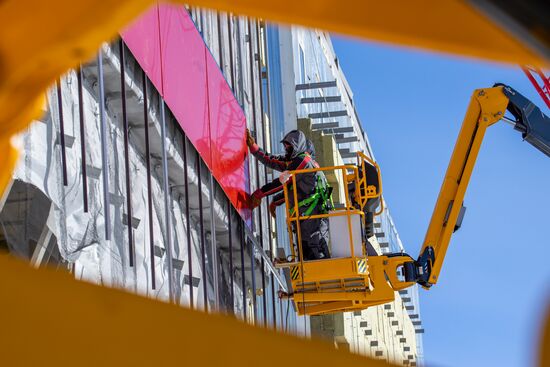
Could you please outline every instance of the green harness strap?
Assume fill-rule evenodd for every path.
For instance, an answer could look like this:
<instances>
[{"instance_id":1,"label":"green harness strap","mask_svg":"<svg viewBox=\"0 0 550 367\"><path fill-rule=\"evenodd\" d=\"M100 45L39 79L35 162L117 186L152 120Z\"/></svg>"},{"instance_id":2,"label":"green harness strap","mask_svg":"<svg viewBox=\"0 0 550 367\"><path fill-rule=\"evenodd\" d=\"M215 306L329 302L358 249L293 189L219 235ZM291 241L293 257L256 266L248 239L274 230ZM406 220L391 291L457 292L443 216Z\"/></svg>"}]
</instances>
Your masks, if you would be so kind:
<instances>
[{"instance_id":1,"label":"green harness strap","mask_svg":"<svg viewBox=\"0 0 550 367\"><path fill-rule=\"evenodd\" d=\"M328 185L324 185L319 174L315 192L312 195L298 203L299 208L309 205L309 206L303 214L305 216L309 216L316 207L320 199L322 204L321 211L322 213L326 213L328 211L326 203L329 199L328 194ZM292 216L294 213L294 208L291 208L290 213ZM330 200L332 204L332 197L330 194ZM320 187L323 186L323 188Z\"/></svg>"},{"instance_id":2,"label":"green harness strap","mask_svg":"<svg viewBox=\"0 0 550 367\"><path fill-rule=\"evenodd\" d=\"M309 216L314 209L316 207L319 200L320 196L316 191L314 194L298 203L298 207L300 208L305 206L311 204L308 208L302 215ZM294 213L294 208L291 208L290 213L292 216Z\"/></svg>"}]
</instances>

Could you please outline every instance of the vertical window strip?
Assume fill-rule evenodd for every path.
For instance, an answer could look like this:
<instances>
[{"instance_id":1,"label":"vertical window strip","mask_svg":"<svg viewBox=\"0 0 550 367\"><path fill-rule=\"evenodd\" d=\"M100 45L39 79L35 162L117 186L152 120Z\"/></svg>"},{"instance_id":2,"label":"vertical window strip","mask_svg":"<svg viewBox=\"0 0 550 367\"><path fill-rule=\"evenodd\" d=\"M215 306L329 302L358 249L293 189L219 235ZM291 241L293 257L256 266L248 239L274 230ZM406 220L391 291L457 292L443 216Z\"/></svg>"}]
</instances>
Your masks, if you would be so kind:
<instances>
[{"instance_id":1,"label":"vertical window strip","mask_svg":"<svg viewBox=\"0 0 550 367\"><path fill-rule=\"evenodd\" d=\"M80 139L81 157L81 169L83 188L83 210L86 214L88 211L88 184L87 175L86 156L85 117L83 97L83 82L82 67L81 64L76 71L77 77L78 98L79 112Z\"/></svg>"},{"instance_id":2,"label":"vertical window strip","mask_svg":"<svg viewBox=\"0 0 550 367\"><path fill-rule=\"evenodd\" d=\"M168 276L169 298L170 302L174 303L175 299L174 284L172 237L172 226L171 215L172 213L170 203L171 202L169 185L166 140L166 120L165 103L163 99L159 97L161 124L161 139L162 161L163 182L165 223L166 244L165 245Z\"/></svg>"},{"instance_id":3,"label":"vertical window strip","mask_svg":"<svg viewBox=\"0 0 550 367\"><path fill-rule=\"evenodd\" d=\"M129 128L127 116L126 96L125 73L125 47L122 38L119 42L120 64L121 102L122 110L124 149L125 173L126 195L126 210L128 234L128 248L129 264L132 268L134 264L133 222L133 215L131 195L131 182L130 171L129 148Z\"/></svg>"},{"instance_id":4,"label":"vertical window strip","mask_svg":"<svg viewBox=\"0 0 550 367\"><path fill-rule=\"evenodd\" d=\"M110 242L111 236L110 201L109 173L108 156L108 150L106 117L105 98L104 83L103 60L102 50L100 49L97 57L98 63L99 101L99 113L101 132L102 165L103 175L103 185L104 207L105 240Z\"/></svg>"},{"instance_id":5,"label":"vertical window strip","mask_svg":"<svg viewBox=\"0 0 550 367\"><path fill-rule=\"evenodd\" d=\"M261 119L262 144L265 149L267 147L267 143L265 129L264 99L262 81L262 71L260 50L262 49L261 44L263 41L261 35L261 28L259 20L255 20L256 38L256 44L257 56L255 60L257 64L258 71L259 91ZM275 299L275 282L274 275L270 272L269 276L271 285L271 306L273 310L273 324L276 329L277 321ZM268 240L269 259L273 262L273 249L271 237L272 231L272 222L267 213L268 219L268 235L267 242ZM264 170L264 182L268 182L267 172L268 171Z\"/></svg>"},{"instance_id":6,"label":"vertical window strip","mask_svg":"<svg viewBox=\"0 0 550 367\"><path fill-rule=\"evenodd\" d=\"M197 166L198 186L199 212L200 240L202 272L203 295L204 309L208 313L208 293L207 280L206 257L205 239L204 232L204 223L203 210L202 189L201 158L197 150L196 157Z\"/></svg>"},{"instance_id":7,"label":"vertical window strip","mask_svg":"<svg viewBox=\"0 0 550 367\"><path fill-rule=\"evenodd\" d=\"M155 260L154 241L153 211L152 194L151 170L150 153L149 128L148 99L148 79L144 71L142 71L143 84L142 89L143 87L144 119L145 151L146 168L147 178L147 197L148 215L149 237L150 260L151 280L151 286L154 291L156 288Z\"/></svg>"},{"instance_id":8,"label":"vertical window strip","mask_svg":"<svg viewBox=\"0 0 550 367\"><path fill-rule=\"evenodd\" d=\"M230 314L234 315L234 275L233 277L234 270L233 259L233 255L232 220L233 209L229 198L227 198L228 221L229 237L229 273L230 295L231 303L228 308L230 307Z\"/></svg>"},{"instance_id":9,"label":"vertical window strip","mask_svg":"<svg viewBox=\"0 0 550 367\"><path fill-rule=\"evenodd\" d=\"M59 122L59 141L61 149L62 173L63 181L63 185L66 186L68 185L67 169L66 157L65 134L64 124L63 109L62 89L61 84L61 79L59 78L56 83L57 89L58 112Z\"/></svg>"},{"instance_id":10,"label":"vertical window strip","mask_svg":"<svg viewBox=\"0 0 550 367\"><path fill-rule=\"evenodd\" d=\"M192 255L191 225L190 221L189 198L189 192L188 169L187 151L188 141L187 136L182 133L183 145L184 172L185 194L186 205L185 209L186 223L186 232L188 252L188 279L190 295L190 306L193 310L194 306L194 299L193 278Z\"/></svg>"}]
</instances>

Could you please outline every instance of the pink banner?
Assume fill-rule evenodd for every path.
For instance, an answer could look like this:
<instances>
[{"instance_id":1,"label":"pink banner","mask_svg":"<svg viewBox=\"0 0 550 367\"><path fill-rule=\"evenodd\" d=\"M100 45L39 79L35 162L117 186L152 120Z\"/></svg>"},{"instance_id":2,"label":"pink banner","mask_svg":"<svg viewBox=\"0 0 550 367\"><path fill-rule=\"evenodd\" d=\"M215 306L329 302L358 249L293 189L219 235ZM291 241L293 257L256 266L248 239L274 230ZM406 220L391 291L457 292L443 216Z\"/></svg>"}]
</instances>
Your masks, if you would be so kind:
<instances>
[{"instance_id":1,"label":"pink banner","mask_svg":"<svg viewBox=\"0 0 550 367\"><path fill-rule=\"evenodd\" d=\"M161 94L183 130L208 166L214 176L248 225L251 225L251 213L247 206L247 200L249 192L248 151L244 140L246 121L244 114L225 79L214 58L210 53L184 6L162 4L154 7L122 32L122 37L137 60Z\"/></svg>"},{"instance_id":2,"label":"pink banner","mask_svg":"<svg viewBox=\"0 0 550 367\"><path fill-rule=\"evenodd\" d=\"M246 204L247 192L247 184L249 176L248 167L248 149L243 139L246 127L246 121L243 111L234 96L215 60L207 50L208 90L210 115L210 130L212 162L212 172L237 209L248 218L250 214Z\"/></svg>"},{"instance_id":3,"label":"pink banner","mask_svg":"<svg viewBox=\"0 0 550 367\"><path fill-rule=\"evenodd\" d=\"M138 61L140 65L158 91L162 93L161 58L159 28L158 5L154 5L146 12L129 26L122 34L124 41Z\"/></svg>"},{"instance_id":4,"label":"pink banner","mask_svg":"<svg viewBox=\"0 0 550 367\"><path fill-rule=\"evenodd\" d=\"M163 96L170 109L201 156L208 166L212 170L211 156L210 129L208 109L207 73L206 66L206 47L192 20L183 6L159 6L161 54L164 92Z\"/></svg>"}]
</instances>

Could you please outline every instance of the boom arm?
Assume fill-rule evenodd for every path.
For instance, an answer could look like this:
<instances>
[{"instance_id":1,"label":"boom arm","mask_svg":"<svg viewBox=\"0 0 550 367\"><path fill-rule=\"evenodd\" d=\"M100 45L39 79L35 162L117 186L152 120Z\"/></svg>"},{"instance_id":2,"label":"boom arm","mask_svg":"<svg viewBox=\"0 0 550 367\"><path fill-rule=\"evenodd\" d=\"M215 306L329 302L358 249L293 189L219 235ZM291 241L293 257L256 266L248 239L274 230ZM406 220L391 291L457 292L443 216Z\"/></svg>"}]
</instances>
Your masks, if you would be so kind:
<instances>
[{"instance_id":1,"label":"boom arm","mask_svg":"<svg viewBox=\"0 0 550 367\"><path fill-rule=\"evenodd\" d=\"M506 109L515 117L514 128L522 133L524 139L550 157L550 119L546 116L526 98L510 87L502 84L497 84L492 88L475 90L473 94L446 173L432 216L418 260L405 267L405 275L408 281L415 281L427 289L437 282L439 275L452 234L460 227L465 210L462 205L465 194L478 154L486 129L503 118Z\"/></svg>"}]
</instances>

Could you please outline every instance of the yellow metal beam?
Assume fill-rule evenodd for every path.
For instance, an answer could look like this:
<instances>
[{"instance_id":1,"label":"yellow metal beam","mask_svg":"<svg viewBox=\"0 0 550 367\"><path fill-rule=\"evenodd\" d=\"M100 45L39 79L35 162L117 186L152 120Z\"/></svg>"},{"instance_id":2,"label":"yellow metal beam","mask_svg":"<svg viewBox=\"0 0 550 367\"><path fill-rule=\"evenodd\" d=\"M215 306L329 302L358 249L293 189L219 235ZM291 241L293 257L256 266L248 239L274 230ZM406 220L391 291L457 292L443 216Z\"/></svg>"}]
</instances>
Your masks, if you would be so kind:
<instances>
[{"instance_id":1,"label":"yellow metal beam","mask_svg":"<svg viewBox=\"0 0 550 367\"><path fill-rule=\"evenodd\" d=\"M107 365L132 366L162 366L182 363L205 366L238 366L257 364L268 367L279 367L288 359L299 365L334 366L391 366L385 362L335 350L332 345L318 341L307 340L248 325L229 316L209 314L155 301L121 291L97 286L72 279L71 275L47 269L36 270L21 262L6 256L0 256L0 364L4 366L102 366ZM284 360L272 356L284 356Z\"/></svg>"},{"instance_id":2,"label":"yellow metal beam","mask_svg":"<svg viewBox=\"0 0 550 367\"><path fill-rule=\"evenodd\" d=\"M299 24L377 41L418 48L429 49L448 53L519 64L549 65L549 60L526 46L524 41L517 38L508 31L502 28L476 10L465 1L453 0L396 0L390 1L368 0L341 0L337 1L323 0L306 0L298 1L290 0L268 1L246 0L191 0L192 4L259 17L289 24Z\"/></svg>"}]
</instances>

